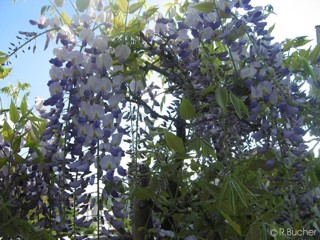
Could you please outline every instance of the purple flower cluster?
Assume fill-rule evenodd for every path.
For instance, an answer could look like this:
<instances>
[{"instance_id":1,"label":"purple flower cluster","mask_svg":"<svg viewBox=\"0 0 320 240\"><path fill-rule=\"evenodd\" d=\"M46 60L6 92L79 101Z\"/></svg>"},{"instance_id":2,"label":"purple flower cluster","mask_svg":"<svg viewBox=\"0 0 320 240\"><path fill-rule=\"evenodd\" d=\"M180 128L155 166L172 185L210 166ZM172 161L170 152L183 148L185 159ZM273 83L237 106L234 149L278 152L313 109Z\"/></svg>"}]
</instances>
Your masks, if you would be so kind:
<instances>
[{"instance_id":1,"label":"purple flower cluster","mask_svg":"<svg viewBox=\"0 0 320 240\"><path fill-rule=\"evenodd\" d=\"M161 72L165 72L168 84L177 86L173 88L177 95L182 95L191 100L201 99L199 109L203 106L201 102L206 104L214 100L214 91L210 90L219 86L228 89L247 103L250 114L246 120L248 126L240 119L231 120L229 115L229 121L238 122L227 126L242 125L236 129L238 136L249 137L252 131L252 124L260 127L252 136L257 142L263 141L262 149L281 145L277 136L281 135L285 142L293 146L292 151L296 156L300 156L305 150L302 137L304 133L301 127L303 120L299 114L299 104L305 101L303 96L296 94L297 92L290 82L290 71L282 66L283 55L281 51L281 45L273 42L266 25L263 9L259 7L252 8L248 1L219 1L219 5L213 3L213 11L206 13L197 10L197 3L189 4L187 14L183 20L178 21L160 16L156 22L155 30L153 38L149 40L150 54L158 54L161 59ZM198 126L204 130L209 129L216 133L218 129L222 130L219 114L215 108L211 108L210 112L204 116L208 127ZM242 16L234 14L241 8L248 11Z\"/></svg>"},{"instance_id":2,"label":"purple flower cluster","mask_svg":"<svg viewBox=\"0 0 320 240\"><path fill-rule=\"evenodd\" d=\"M186 98L192 101L197 110L201 115L194 121L196 134L212 143L216 151L218 161L225 162L235 158L240 160L253 149L257 149L259 154L263 154L271 149L278 157L274 159L266 159L266 166L272 169L273 164L279 164L289 171L294 171L293 178L283 184L296 184L301 181L305 182L305 169L302 159L307 153L307 147L303 139L305 132L303 128L304 121L301 103L305 102L306 98L290 80L292 73L284 67L282 62L284 57L281 44L273 42L269 32L266 28L265 15L262 7L252 7L248 1L220 1L212 3L212 11L199 11L199 3L189 3L185 18L166 18L160 15L156 21L154 33L150 37L150 31L146 32L145 38L150 56L158 55L161 62L160 69L153 69L166 77L166 82L172 90L172 94L179 99ZM226 89L228 93L236 95L246 106L249 112L248 116L241 118L236 113L229 105L228 110L230 114L226 115L219 106L212 103L216 100L215 91L218 88ZM298 195L302 193L288 191L288 195ZM241 8L245 10L243 15L236 13Z\"/></svg>"},{"instance_id":3,"label":"purple flower cluster","mask_svg":"<svg viewBox=\"0 0 320 240\"><path fill-rule=\"evenodd\" d=\"M63 47L54 49L54 57L50 59L51 66L50 75L51 79L48 83L50 97L44 101L43 105L50 109L41 113L41 117L47 120L46 129L42 136L45 157L50 163L53 174L48 175L47 183L50 189L49 198L51 211L59 217L59 222L66 228L71 228L75 225L79 227L88 227L94 219L83 216L88 209L92 210L98 222L98 232L102 231L100 223L104 221L102 213L103 205L109 199L113 199L113 217L109 219L111 224L125 217L122 211L123 207L120 203L121 196L117 189L120 178L114 175L115 169L120 176L126 176L126 170L119 165L124 152L120 146L125 130L120 126L122 117L122 106L125 96L122 89L128 78L123 75L124 65L131 53L130 49L125 43L113 48L109 46L108 37L104 35L99 35L92 30L93 17L89 15L82 15L74 18L70 27L62 26L56 36L61 43ZM112 20L111 15L101 11L100 17L104 19L103 25L108 29L111 25ZM78 217L72 225L66 217L66 209L74 210ZM97 196L90 195L86 189L95 187ZM77 49L76 37L80 39L80 51ZM82 29L77 37L76 33L78 28ZM102 183L106 185L102 189ZM52 215L49 219L55 219Z\"/></svg>"}]
</instances>

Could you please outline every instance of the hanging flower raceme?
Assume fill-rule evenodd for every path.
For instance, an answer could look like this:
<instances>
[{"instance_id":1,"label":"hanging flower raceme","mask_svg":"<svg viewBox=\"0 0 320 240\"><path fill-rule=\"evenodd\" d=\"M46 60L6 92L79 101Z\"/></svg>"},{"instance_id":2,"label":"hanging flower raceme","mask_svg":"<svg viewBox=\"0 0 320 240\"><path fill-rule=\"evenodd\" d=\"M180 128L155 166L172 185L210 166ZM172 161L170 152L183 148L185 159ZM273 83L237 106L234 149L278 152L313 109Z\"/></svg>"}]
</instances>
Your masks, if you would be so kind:
<instances>
[{"instance_id":1,"label":"hanging flower raceme","mask_svg":"<svg viewBox=\"0 0 320 240\"><path fill-rule=\"evenodd\" d=\"M54 50L55 57L50 60L52 66L50 73L51 79L48 83L50 97L43 102L38 100L37 107L41 112L41 116L47 120L47 128L42 138L44 142L43 155L48 157L52 168L56 169L53 177L47 179L48 188L53 189L48 193L52 210L48 217L54 219L53 215L60 216L56 224L56 230L65 228L67 226L87 227L92 223L92 219L82 216L87 209L96 209L94 214L98 220L98 228L104 220L102 202L112 198L115 203L113 207L114 218L110 219L112 225L119 226L118 220L124 217L122 211L123 207L119 207L120 193L117 189L121 181L120 177L113 176L113 172L117 169L119 176L126 176L126 171L120 164L121 159L124 155L121 145L123 130L120 126L122 115L121 104L124 100L122 87L128 77L122 77L123 65L131 54L130 48L123 43L113 48L109 47L107 35L99 35L90 28L95 16L83 14L72 19L72 24L68 26L61 26L60 30L57 35L63 46ZM69 224L71 220L66 218L65 209L76 209L79 217L73 221L75 225ZM86 194L86 188L90 185L96 185L95 196ZM104 11L98 19L105 21L111 21L111 15ZM37 25L41 24L45 27L50 25L43 24L44 20L31 22ZM82 52L78 50L75 44L79 39ZM101 184L107 182L108 186L101 191ZM110 27L111 23L103 22L106 27ZM77 28L83 29L76 36ZM118 61L118 65L112 65L114 60ZM76 231L76 229L68 229L68 231ZM48 110L44 112L44 105ZM101 226L97 231L102 231ZM62 5L62 1L56 4ZM53 188L53 178L55 183Z\"/></svg>"}]
</instances>

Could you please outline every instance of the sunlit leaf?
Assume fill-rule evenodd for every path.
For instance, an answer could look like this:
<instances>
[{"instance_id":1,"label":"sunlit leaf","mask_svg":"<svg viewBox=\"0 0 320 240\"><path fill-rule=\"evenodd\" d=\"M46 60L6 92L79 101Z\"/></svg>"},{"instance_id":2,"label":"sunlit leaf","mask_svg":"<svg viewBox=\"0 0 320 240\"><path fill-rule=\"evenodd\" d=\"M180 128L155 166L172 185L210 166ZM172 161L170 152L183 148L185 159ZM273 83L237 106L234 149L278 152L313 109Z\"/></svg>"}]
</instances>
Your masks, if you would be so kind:
<instances>
[{"instance_id":1,"label":"sunlit leaf","mask_svg":"<svg viewBox=\"0 0 320 240\"><path fill-rule=\"evenodd\" d=\"M129 9L129 13L131 14L142 8L145 3L144 1L142 2L138 2L131 5L130 5Z\"/></svg>"},{"instance_id":2,"label":"sunlit leaf","mask_svg":"<svg viewBox=\"0 0 320 240\"><path fill-rule=\"evenodd\" d=\"M126 13L128 10L128 0L117 0L117 5L118 5L120 10L124 13Z\"/></svg>"},{"instance_id":3,"label":"sunlit leaf","mask_svg":"<svg viewBox=\"0 0 320 240\"><path fill-rule=\"evenodd\" d=\"M201 12L208 13L212 12L214 10L214 6L212 2L202 2L204 3L200 3L192 7Z\"/></svg>"},{"instance_id":4,"label":"sunlit leaf","mask_svg":"<svg viewBox=\"0 0 320 240\"><path fill-rule=\"evenodd\" d=\"M316 63L319 56L320 50L320 44L317 44L317 45L312 51L310 54L309 58L311 62L311 64L312 64Z\"/></svg>"},{"instance_id":5,"label":"sunlit leaf","mask_svg":"<svg viewBox=\"0 0 320 240\"><path fill-rule=\"evenodd\" d=\"M72 21L71 20L65 11L62 11L61 14L61 22L69 26L70 26Z\"/></svg>"},{"instance_id":6,"label":"sunlit leaf","mask_svg":"<svg viewBox=\"0 0 320 240\"><path fill-rule=\"evenodd\" d=\"M145 23L139 18L134 18L128 23L128 27L127 31L132 34L134 35L138 33L144 29L145 25Z\"/></svg>"},{"instance_id":7,"label":"sunlit leaf","mask_svg":"<svg viewBox=\"0 0 320 240\"><path fill-rule=\"evenodd\" d=\"M4 120L2 130L2 135L5 140L9 142L10 142L13 136L13 130L7 121L8 120Z\"/></svg>"},{"instance_id":8,"label":"sunlit leaf","mask_svg":"<svg viewBox=\"0 0 320 240\"><path fill-rule=\"evenodd\" d=\"M149 19L153 14L157 12L158 8L155 4L154 6L149 7L145 13L144 12L144 17L145 19Z\"/></svg>"},{"instance_id":9,"label":"sunlit leaf","mask_svg":"<svg viewBox=\"0 0 320 240\"><path fill-rule=\"evenodd\" d=\"M9 111L10 120L14 123L16 123L19 121L20 115L19 117L19 112L14 102L12 101L11 100Z\"/></svg>"},{"instance_id":10,"label":"sunlit leaf","mask_svg":"<svg viewBox=\"0 0 320 240\"><path fill-rule=\"evenodd\" d=\"M0 80L3 79L9 75L12 69L13 68L3 68L1 65L0 67Z\"/></svg>"},{"instance_id":11,"label":"sunlit leaf","mask_svg":"<svg viewBox=\"0 0 320 240\"><path fill-rule=\"evenodd\" d=\"M20 108L20 110L23 115L27 113L28 110L27 99L26 95L24 95L21 101Z\"/></svg>"},{"instance_id":12,"label":"sunlit leaf","mask_svg":"<svg viewBox=\"0 0 320 240\"><path fill-rule=\"evenodd\" d=\"M1 51L0 52L0 57L7 56L7 54Z\"/></svg>"},{"instance_id":13,"label":"sunlit leaf","mask_svg":"<svg viewBox=\"0 0 320 240\"><path fill-rule=\"evenodd\" d=\"M6 56L0 56L0 64L4 64L8 59L8 57Z\"/></svg>"},{"instance_id":14,"label":"sunlit leaf","mask_svg":"<svg viewBox=\"0 0 320 240\"><path fill-rule=\"evenodd\" d=\"M122 19L118 18L115 18L113 22L113 33L114 35L118 35L124 32L125 28L125 25Z\"/></svg>"}]
</instances>

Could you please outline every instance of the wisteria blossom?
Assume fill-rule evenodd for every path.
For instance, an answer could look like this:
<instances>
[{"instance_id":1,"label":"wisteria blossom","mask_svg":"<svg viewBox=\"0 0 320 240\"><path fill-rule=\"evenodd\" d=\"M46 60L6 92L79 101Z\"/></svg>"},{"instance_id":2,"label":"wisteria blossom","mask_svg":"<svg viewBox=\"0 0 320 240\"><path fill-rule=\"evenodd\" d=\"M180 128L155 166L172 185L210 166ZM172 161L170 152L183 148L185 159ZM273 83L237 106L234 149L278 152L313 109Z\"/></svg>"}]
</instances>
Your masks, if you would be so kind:
<instances>
[{"instance_id":1,"label":"wisteria blossom","mask_svg":"<svg viewBox=\"0 0 320 240\"><path fill-rule=\"evenodd\" d=\"M318 53L294 52L300 60L292 64L294 57L286 55L283 44L275 42L266 21L266 8L252 6L249 0L229 0L177 2L168 5L168 14L158 13L156 7L145 8L144 2L117 1L108 5L102 0L75 1L73 6L77 14L67 18L66 13L60 11L67 1L55 0L51 11L29 22L41 31L46 31L45 49L51 40L55 40L57 45L48 60L51 65L47 87L48 99L36 98L34 107L42 118L34 117L23 102L18 109L13 103L8 110L9 120L3 120L0 141L0 187L9 193L7 199L0 198L0 205L5 199L12 212L35 224L35 229L45 229L57 239L160 239L167 237L174 239L234 239L266 236L268 228L311 226L311 217L317 217L314 211L319 198L304 195L310 190L309 163L311 158L303 137L315 120L310 121L311 109L306 106L313 103L299 87L301 79L312 75L307 64ZM307 69L295 71L293 65L303 61ZM21 32L27 37L36 35L28 32ZM49 15L58 10L59 16Z\"/></svg>"}]
</instances>

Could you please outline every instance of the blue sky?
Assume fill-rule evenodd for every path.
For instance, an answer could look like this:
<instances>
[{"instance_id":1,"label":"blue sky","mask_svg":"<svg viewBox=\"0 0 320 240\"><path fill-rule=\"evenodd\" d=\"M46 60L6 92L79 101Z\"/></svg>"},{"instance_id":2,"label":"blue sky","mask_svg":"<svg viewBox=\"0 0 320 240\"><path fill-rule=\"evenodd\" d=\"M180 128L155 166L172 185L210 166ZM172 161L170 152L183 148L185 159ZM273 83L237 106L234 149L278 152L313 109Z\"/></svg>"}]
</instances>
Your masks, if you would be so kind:
<instances>
[{"instance_id":1,"label":"blue sky","mask_svg":"<svg viewBox=\"0 0 320 240\"><path fill-rule=\"evenodd\" d=\"M315 40L315 25L320 25L320 0L252 0L252 5L261 5L272 4L277 15L274 15L269 18L270 26L276 21L276 27L274 31L274 35L278 41L288 38L306 35ZM31 95L29 98L30 105L32 105L36 96L40 96L44 98L49 96L46 83L49 79L49 73L50 65L48 61L51 57L53 44L44 52L43 50L45 38L41 38L37 40L37 49L35 55L31 51L26 53L18 52L18 59L11 58L13 70L9 77L0 82L0 87L7 86L9 82L15 85L17 81L26 82L31 84ZM37 28L29 24L29 19L37 19L40 15L40 10L43 5L49 4L49 0L16 0L15 5L12 0L0 0L0 26L1 32L0 51L6 52L11 42L18 43L16 36L19 30L28 31L36 31ZM149 5L158 4L163 5L164 1L156 0L147 0ZM6 97L0 95L5 107L6 101Z\"/></svg>"},{"instance_id":2,"label":"blue sky","mask_svg":"<svg viewBox=\"0 0 320 240\"><path fill-rule=\"evenodd\" d=\"M11 74L0 83L0 87L7 86L9 82L15 85L17 81L29 83L31 84L31 95L28 103L33 104L35 96L48 96L48 93L46 85L49 76L48 73L50 66L48 61L52 52L52 48L44 52L43 50L45 38L37 39L37 49L34 55L31 51L26 51L26 53L19 52L17 58L10 58L12 70ZM37 19L40 15L41 6L42 6L49 2L45 0L17 0L15 5L12 0L0 0L0 7L1 11L0 18L0 26L1 32L0 51L7 52L11 42L15 44L19 42L16 37L19 31L36 31L37 28L29 24L29 19ZM0 94L5 108L6 97ZM32 48L35 43L31 43Z\"/></svg>"}]
</instances>

